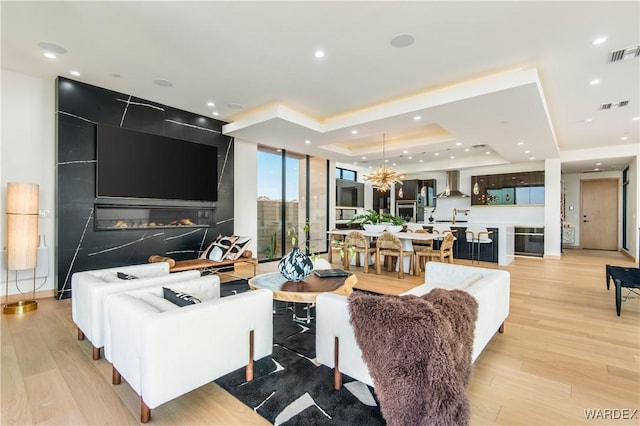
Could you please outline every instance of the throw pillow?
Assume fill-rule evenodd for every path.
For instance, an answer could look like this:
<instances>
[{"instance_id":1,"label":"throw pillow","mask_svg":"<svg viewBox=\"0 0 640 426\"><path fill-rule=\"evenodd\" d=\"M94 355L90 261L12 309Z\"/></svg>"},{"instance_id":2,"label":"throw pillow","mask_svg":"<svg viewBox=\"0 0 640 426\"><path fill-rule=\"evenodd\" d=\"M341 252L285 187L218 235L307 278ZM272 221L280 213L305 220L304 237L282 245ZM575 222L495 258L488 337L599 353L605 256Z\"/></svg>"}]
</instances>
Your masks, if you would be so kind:
<instances>
[{"instance_id":1,"label":"throw pillow","mask_svg":"<svg viewBox=\"0 0 640 426\"><path fill-rule=\"evenodd\" d=\"M239 237L233 236L228 237L223 235L215 244L209 255L210 260L218 262L224 259L227 255Z\"/></svg>"},{"instance_id":2,"label":"throw pillow","mask_svg":"<svg viewBox=\"0 0 640 426\"><path fill-rule=\"evenodd\" d=\"M163 292L164 298L181 307L198 303L202 303L199 299L193 296L186 294L182 292L177 292L169 288L163 287Z\"/></svg>"},{"instance_id":3,"label":"throw pillow","mask_svg":"<svg viewBox=\"0 0 640 426\"><path fill-rule=\"evenodd\" d=\"M435 289L423 296L394 296L372 295L354 292L349 298L349 309L356 339L373 380L380 403L382 413L388 425L469 425L470 409L467 390L471 375L471 361L475 323L477 315L477 302L470 294L459 290Z\"/></svg>"},{"instance_id":4,"label":"throw pillow","mask_svg":"<svg viewBox=\"0 0 640 426\"><path fill-rule=\"evenodd\" d=\"M117 272L117 277L122 280L130 280L137 279L137 277L132 275L120 272Z\"/></svg>"},{"instance_id":5,"label":"throw pillow","mask_svg":"<svg viewBox=\"0 0 640 426\"><path fill-rule=\"evenodd\" d=\"M248 247L249 243L250 243L251 239L250 237L243 237L239 236L233 245L229 250L227 255L225 257L226 259L233 260L239 259Z\"/></svg>"},{"instance_id":6,"label":"throw pillow","mask_svg":"<svg viewBox=\"0 0 640 426\"><path fill-rule=\"evenodd\" d=\"M223 237L220 233L207 247L201 254L198 259L209 259L211 252L220 239Z\"/></svg>"}]
</instances>

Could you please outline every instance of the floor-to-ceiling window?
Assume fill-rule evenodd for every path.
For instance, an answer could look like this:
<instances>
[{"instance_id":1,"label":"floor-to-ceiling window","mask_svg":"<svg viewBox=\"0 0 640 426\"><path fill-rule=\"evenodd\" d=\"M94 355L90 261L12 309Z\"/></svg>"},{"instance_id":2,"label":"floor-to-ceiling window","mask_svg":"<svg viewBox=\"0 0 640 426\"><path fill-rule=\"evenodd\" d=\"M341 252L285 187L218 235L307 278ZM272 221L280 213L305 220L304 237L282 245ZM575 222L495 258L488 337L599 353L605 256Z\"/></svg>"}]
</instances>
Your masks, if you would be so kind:
<instances>
[{"instance_id":1,"label":"floor-to-ceiling window","mask_svg":"<svg viewBox=\"0 0 640 426\"><path fill-rule=\"evenodd\" d=\"M326 252L326 233L328 226L327 207L327 160L266 147L259 147L258 152L258 260L279 259L292 248L291 228L298 234L298 246L309 253L319 253ZM308 236L304 231L307 219L310 225Z\"/></svg>"}]
</instances>

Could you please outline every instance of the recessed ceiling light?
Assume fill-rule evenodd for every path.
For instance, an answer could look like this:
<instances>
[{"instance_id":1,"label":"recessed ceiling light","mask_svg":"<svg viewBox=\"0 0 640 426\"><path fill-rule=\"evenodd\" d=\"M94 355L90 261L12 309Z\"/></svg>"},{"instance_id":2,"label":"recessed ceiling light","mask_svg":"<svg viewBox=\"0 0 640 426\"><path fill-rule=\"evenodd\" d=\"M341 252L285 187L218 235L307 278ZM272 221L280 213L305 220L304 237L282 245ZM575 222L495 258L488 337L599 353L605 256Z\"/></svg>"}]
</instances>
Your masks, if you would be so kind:
<instances>
[{"instance_id":1,"label":"recessed ceiling light","mask_svg":"<svg viewBox=\"0 0 640 426\"><path fill-rule=\"evenodd\" d=\"M412 158L412 156L408 156L408 159L411 160Z\"/></svg>"},{"instance_id":2,"label":"recessed ceiling light","mask_svg":"<svg viewBox=\"0 0 640 426\"><path fill-rule=\"evenodd\" d=\"M153 82L155 84L162 87L172 87L173 85L173 83L165 79L154 79Z\"/></svg>"},{"instance_id":3,"label":"recessed ceiling light","mask_svg":"<svg viewBox=\"0 0 640 426\"><path fill-rule=\"evenodd\" d=\"M70 72L71 75L78 77L80 76L80 73L78 71L72 70Z\"/></svg>"},{"instance_id":4,"label":"recessed ceiling light","mask_svg":"<svg viewBox=\"0 0 640 426\"><path fill-rule=\"evenodd\" d=\"M628 136L624 135L626 136L623 136L619 139L624 140L628 140Z\"/></svg>"},{"instance_id":5,"label":"recessed ceiling light","mask_svg":"<svg viewBox=\"0 0 640 426\"><path fill-rule=\"evenodd\" d=\"M596 85L600 83L600 80L598 79L593 79L595 80L591 80L589 83L589 85Z\"/></svg>"},{"instance_id":6,"label":"recessed ceiling light","mask_svg":"<svg viewBox=\"0 0 640 426\"><path fill-rule=\"evenodd\" d=\"M53 43L47 42L38 42L37 44L41 49L45 51L59 54L63 54L67 53L67 49L63 47Z\"/></svg>"},{"instance_id":7,"label":"recessed ceiling light","mask_svg":"<svg viewBox=\"0 0 640 426\"><path fill-rule=\"evenodd\" d=\"M458 142L454 145L459 146L463 145L462 144L462 142Z\"/></svg>"},{"instance_id":8,"label":"recessed ceiling light","mask_svg":"<svg viewBox=\"0 0 640 426\"><path fill-rule=\"evenodd\" d=\"M439 156L440 154L436 152L437 153L434 153L435 156Z\"/></svg>"},{"instance_id":9,"label":"recessed ceiling light","mask_svg":"<svg viewBox=\"0 0 640 426\"><path fill-rule=\"evenodd\" d=\"M358 132L358 130L352 130L351 133L353 134L357 134Z\"/></svg>"},{"instance_id":10,"label":"recessed ceiling light","mask_svg":"<svg viewBox=\"0 0 640 426\"><path fill-rule=\"evenodd\" d=\"M211 115L218 116L219 116L219 112L215 111L211 113L213 114Z\"/></svg>"},{"instance_id":11,"label":"recessed ceiling light","mask_svg":"<svg viewBox=\"0 0 640 426\"><path fill-rule=\"evenodd\" d=\"M312 142L309 140L305 140L305 144L309 144Z\"/></svg>"},{"instance_id":12,"label":"recessed ceiling light","mask_svg":"<svg viewBox=\"0 0 640 426\"><path fill-rule=\"evenodd\" d=\"M423 163L423 160L421 159L420 158L419 163Z\"/></svg>"},{"instance_id":13,"label":"recessed ceiling light","mask_svg":"<svg viewBox=\"0 0 640 426\"><path fill-rule=\"evenodd\" d=\"M640 116L636 116L638 117L633 117L632 119L633 121L637 121L640 120Z\"/></svg>"},{"instance_id":14,"label":"recessed ceiling light","mask_svg":"<svg viewBox=\"0 0 640 426\"><path fill-rule=\"evenodd\" d=\"M595 39L592 42L593 45L598 45L604 43L606 41L606 37L599 37Z\"/></svg>"},{"instance_id":15,"label":"recessed ceiling light","mask_svg":"<svg viewBox=\"0 0 640 426\"><path fill-rule=\"evenodd\" d=\"M600 162L598 162L594 165L599 166L603 164Z\"/></svg>"},{"instance_id":16,"label":"recessed ceiling light","mask_svg":"<svg viewBox=\"0 0 640 426\"><path fill-rule=\"evenodd\" d=\"M520 145L524 145L524 142L522 141L520 141L516 144Z\"/></svg>"},{"instance_id":17,"label":"recessed ceiling light","mask_svg":"<svg viewBox=\"0 0 640 426\"><path fill-rule=\"evenodd\" d=\"M470 150L470 148L466 148L465 151L465 152L469 152Z\"/></svg>"},{"instance_id":18,"label":"recessed ceiling light","mask_svg":"<svg viewBox=\"0 0 640 426\"><path fill-rule=\"evenodd\" d=\"M535 160L535 157L529 157L529 160Z\"/></svg>"},{"instance_id":19,"label":"recessed ceiling light","mask_svg":"<svg viewBox=\"0 0 640 426\"><path fill-rule=\"evenodd\" d=\"M57 58L55 54L51 52L46 52L45 51L44 56L50 59L55 59Z\"/></svg>"},{"instance_id":20,"label":"recessed ceiling light","mask_svg":"<svg viewBox=\"0 0 640 426\"><path fill-rule=\"evenodd\" d=\"M403 154L407 154L408 152L409 151L405 150L404 149Z\"/></svg>"},{"instance_id":21,"label":"recessed ceiling light","mask_svg":"<svg viewBox=\"0 0 640 426\"><path fill-rule=\"evenodd\" d=\"M420 120L421 120L421 116L414 116L413 119L417 121Z\"/></svg>"},{"instance_id":22,"label":"recessed ceiling light","mask_svg":"<svg viewBox=\"0 0 640 426\"><path fill-rule=\"evenodd\" d=\"M583 119L582 122L586 123L590 123L594 120L591 118L585 118L587 119Z\"/></svg>"},{"instance_id":23,"label":"recessed ceiling light","mask_svg":"<svg viewBox=\"0 0 640 426\"><path fill-rule=\"evenodd\" d=\"M490 151L486 151L485 153L486 155L490 155L492 153Z\"/></svg>"},{"instance_id":24,"label":"recessed ceiling light","mask_svg":"<svg viewBox=\"0 0 640 426\"><path fill-rule=\"evenodd\" d=\"M398 164L394 163L393 162L392 166L396 166Z\"/></svg>"},{"instance_id":25,"label":"recessed ceiling light","mask_svg":"<svg viewBox=\"0 0 640 426\"><path fill-rule=\"evenodd\" d=\"M215 105L215 103L210 101L208 103L207 101L207 106L212 107L216 106Z\"/></svg>"},{"instance_id":26,"label":"recessed ceiling light","mask_svg":"<svg viewBox=\"0 0 640 426\"><path fill-rule=\"evenodd\" d=\"M278 152L282 152L282 150L280 149L275 150Z\"/></svg>"},{"instance_id":27,"label":"recessed ceiling light","mask_svg":"<svg viewBox=\"0 0 640 426\"><path fill-rule=\"evenodd\" d=\"M361 158L362 160L366 160L367 157L366 156L362 156Z\"/></svg>"},{"instance_id":28,"label":"recessed ceiling light","mask_svg":"<svg viewBox=\"0 0 640 426\"><path fill-rule=\"evenodd\" d=\"M356 165L359 163L356 161L352 163L355 165Z\"/></svg>"},{"instance_id":29,"label":"recessed ceiling light","mask_svg":"<svg viewBox=\"0 0 640 426\"><path fill-rule=\"evenodd\" d=\"M528 154L532 151L528 150L525 150L524 153L526 154Z\"/></svg>"},{"instance_id":30,"label":"recessed ceiling light","mask_svg":"<svg viewBox=\"0 0 640 426\"><path fill-rule=\"evenodd\" d=\"M325 52L321 50L317 50L314 52L314 56L317 58L323 58L325 56Z\"/></svg>"},{"instance_id":31,"label":"recessed ceiling light","mask_svg":"<svg viewBox=\"0 0 640 426\"><path fill-rule=\"evenodd\" d=\"M450 155L450 159L454 159L456 157L452 155L451 157Z\"/></svg>"},{"instance_id":32,"label":"recessed ceiling light","mask_svg":"<svg viewBox=\"0 0 640 426\"><path fill-rule=\"evenodd\" d=\"M398 48L402 48L407 47L411 45L415 42L415 38L412 34L406 33L400 33L402 34L398 34L391 39L390 44L394 47Z\"/></svg>"},{"instance_id":33,"label":"recessed ceiling light","mask_svg":"<svg viewBox=\"0 0 640 426\"><path fill-rule=\"evenodd\" d=\"M599 168L595 168L592 170L596 171L600 171L600 169Z\"/></svg>"},{"instance_id":34,"label":"recessed ceiling light","mask_svg":"<svg viewBox=\"0 0 640 426\"><path fill-rule=\"evenodd\" d=\"M384 162L387 163L390 161L387 159L385 159Z\"/></svg>"}]
</instances>

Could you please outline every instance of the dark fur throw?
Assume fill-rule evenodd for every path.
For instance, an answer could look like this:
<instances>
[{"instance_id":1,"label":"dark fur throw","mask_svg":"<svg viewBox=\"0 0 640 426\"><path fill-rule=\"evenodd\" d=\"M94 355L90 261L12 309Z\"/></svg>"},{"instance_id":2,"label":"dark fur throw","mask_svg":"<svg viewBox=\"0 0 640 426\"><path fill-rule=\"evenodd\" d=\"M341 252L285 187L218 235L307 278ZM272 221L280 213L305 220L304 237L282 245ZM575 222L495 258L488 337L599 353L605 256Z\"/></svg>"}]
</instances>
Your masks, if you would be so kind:
<instances>
[{"instance_id":1,"label":"dark fur throw","mask_svg":"<svg viewBox=\"0 0 640 426\"><path fill-rule=\"evenodd\" d=\"M476 300L466 292L458 290L435 289L423 296L380 296L354 292L349 297L349 308L356 339L361 349L375 386L383 415L389 426L415 425L452 426L469 425L470 407L467 392L472 370L471 361L475 324L478 306Z\"/></svg>"}]
</instances>

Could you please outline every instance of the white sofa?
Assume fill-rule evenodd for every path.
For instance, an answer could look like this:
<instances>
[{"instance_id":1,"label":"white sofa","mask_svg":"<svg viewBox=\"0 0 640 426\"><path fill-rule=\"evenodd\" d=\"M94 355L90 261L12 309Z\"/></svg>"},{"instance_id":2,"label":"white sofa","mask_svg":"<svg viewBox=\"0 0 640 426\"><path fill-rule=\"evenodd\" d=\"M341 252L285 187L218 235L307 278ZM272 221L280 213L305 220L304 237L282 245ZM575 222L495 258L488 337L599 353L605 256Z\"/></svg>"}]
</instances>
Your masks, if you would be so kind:
<instances>
[{"instance_id":1,"label":"white sofa","mask_svg":"<svg viewBox=\"0 0 640 426\"><path fill-rule=\"evenodd\" d=\"M253 361L272 354L273 334L272 311L273 295L270 290L260 289L222 298L207 298L189 286L198 283L190 282L165 286L201 298L204 302L182 307L170 307L163 302L161 288L151 288L115 294L106 299L106 309L109 337L106 342L105 353L113 368L113 383L118 385L123 377L141 398L141 423L149 422L151 415L150 410L164 403L210 382L241 367L246 366L246 381L253 379Z\"/></svg>"},{"instance_id":2,"label":"white sofa","mask_svg":"<svg viewBox=\"0 0 640 426\"><path fill-rule=\"evenodd\" d=\"M502 333L504 329L504 322L509 313L510 287L510 276L509 271L436 262L427 262L425 274L425 283L402 294L425 295L434 288L463 289L473 296L478 303L478 315L475 328L472 361L476 359L497 331ZM338 390L341 386L341 372L373 387L373 382L356 341L350 321L347 297L326 293L318 296L316 304L316 356L319 363L334 369L334 387Z\"/></svg>"},{"instance_id":3,"label":"white sofa","mask_svg":"<svg viewBox=\"0 0 640 426\"><path fill-rule=\"evenodd\" d=\"M104 299L107 295L133 289L160 285L164 283L174 282L200 277L199 271L191 271L169 274L169 265L165 262L161 262L77 272L72 275L72 318L78 329L78 340L88 338L93 346L93 360L100 359L100 349L104 344ZM137 279L123 280L117 277L118 272L137 277Z\"/></svg>"}]
</instances>

